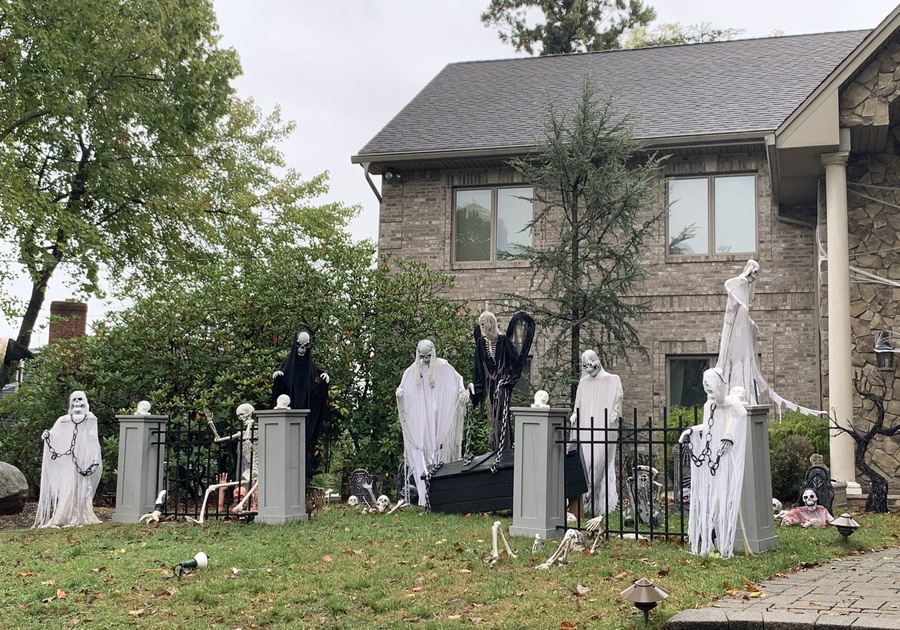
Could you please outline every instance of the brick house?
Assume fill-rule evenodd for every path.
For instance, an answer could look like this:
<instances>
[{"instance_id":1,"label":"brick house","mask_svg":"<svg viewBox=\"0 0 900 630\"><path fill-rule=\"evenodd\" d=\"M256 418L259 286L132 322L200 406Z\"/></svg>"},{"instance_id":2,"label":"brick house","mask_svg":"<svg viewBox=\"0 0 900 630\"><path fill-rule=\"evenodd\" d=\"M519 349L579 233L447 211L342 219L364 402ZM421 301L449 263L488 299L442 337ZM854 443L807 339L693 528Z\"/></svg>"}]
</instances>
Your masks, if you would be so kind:
<instances>
[{"instance_id":1,"label":"brick house","mask_svg":"<svg viewBox=\"0 0 900 630\"><path fill-rule=\"evenodd\" d=\"M588 73L611 95L616 108L629 114L646 148L669 156L658 178L660 204L671 203L667 220L658 223L645 264L649 276L639 291L651 301L652 312L637 325L650 358L634 357L606 367L622 376L627 409L635 407L645 416L664 406L697 403L696 376L717 353L726 296L722 283L740 272L749 257L762 265L751 312L759 330L760 371L779 393L806 407L832 410L840 423L863 422L869 413L853 390L853 371L875 363L874 341L881 331L900 333L900 158L900 6L874 30L818 34L448 65L351 160L364 166L366 178L381 175L379 251L424 262L456 277L455 295L478 309L500 308L494 301L500 291L527 292L531 275L526 263L501 260L500 252L514 251L517 239L533 237L520 231L534 210L519 198L529 189L505 163L510 157L525 154L540 137L549 102L562 107L580 92L581 79ZM856 485L850 437L831 436L832 475ZM898 439L880 440L870 452L876 467L896 483L900 476ZM881 371L887 378L887 422L898 422L900 396L895 396L894 371ZM673 246L672 239L690 224L696 228L691 239Z\"/></svg>"}]
</instances>

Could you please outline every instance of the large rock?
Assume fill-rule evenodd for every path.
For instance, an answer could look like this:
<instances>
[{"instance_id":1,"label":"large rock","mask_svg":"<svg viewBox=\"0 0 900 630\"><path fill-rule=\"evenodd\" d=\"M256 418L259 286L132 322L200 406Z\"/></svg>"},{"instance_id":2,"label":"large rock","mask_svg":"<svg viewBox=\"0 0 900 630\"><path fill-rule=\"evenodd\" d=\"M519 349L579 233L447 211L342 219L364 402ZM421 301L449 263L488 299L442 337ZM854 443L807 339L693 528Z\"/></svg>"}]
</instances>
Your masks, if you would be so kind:
<instances>
[{"instance_id":1,"label":"large rock","mask_svg":"<svg viewBox=\"0 0 900 630\"><path fill-rule=\"evenodd\" d=\"M0 462L0 514L7 515L20 513L24 507L28 493L28 484L26 479L22 472L14 466L4 462Z\"/></svg>"}]
</instances>

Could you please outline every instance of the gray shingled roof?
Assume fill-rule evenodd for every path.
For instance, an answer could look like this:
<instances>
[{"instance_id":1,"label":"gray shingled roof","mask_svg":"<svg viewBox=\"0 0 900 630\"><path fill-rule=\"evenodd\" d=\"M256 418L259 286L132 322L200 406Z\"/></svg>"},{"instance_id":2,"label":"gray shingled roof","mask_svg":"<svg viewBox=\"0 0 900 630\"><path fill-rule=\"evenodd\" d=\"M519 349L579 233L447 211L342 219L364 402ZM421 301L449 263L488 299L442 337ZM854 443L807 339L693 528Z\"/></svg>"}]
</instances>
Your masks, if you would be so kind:
<instances>
[{"instance_id":1,"label":"gray shingled roof","mask_svg":"<svg viewBox=\"0 0 900 630\"><path fill-rule=\"evenodd\" d=\"M612 95L616 107L631 112L638 137L646 140L712 134L774 131L858 44L870 31L865 30L578 54L449 64L354 157L355 161L370 156L424 152L495 150L533 145L539 135L550 98L564 106L562 99L580 94L581 78L588 72Z\"/></svg>"}]
</instances>

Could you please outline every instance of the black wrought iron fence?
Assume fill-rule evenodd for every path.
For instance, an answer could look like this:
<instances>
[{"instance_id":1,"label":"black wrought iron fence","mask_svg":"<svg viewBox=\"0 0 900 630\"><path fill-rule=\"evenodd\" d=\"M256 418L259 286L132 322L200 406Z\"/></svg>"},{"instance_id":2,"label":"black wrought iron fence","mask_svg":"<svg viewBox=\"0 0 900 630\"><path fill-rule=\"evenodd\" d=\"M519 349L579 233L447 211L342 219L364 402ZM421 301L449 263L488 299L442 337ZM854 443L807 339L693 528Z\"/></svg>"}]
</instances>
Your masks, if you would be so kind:
<instances>
[{"instance_id":1,"label":"black wrought iron fence","mask_svg":"<svg viewBox=\"0 0 900 630\"><path fill-rule=\"evenodd\" d=\"M558 442L563 445L570 459L575 452L580 456L584 474L583 496L568 496L569 507L575 504L576 523L567 523L567 528L593 529L607 536L683 539L687 532L690 482L690 460L678 440L683 431L691 425L700 423L700 409L694 409L694 423L685 424L683 414L669 422L665 407L659 416L640 417L637 408L630 415L610 424L607 413L602 419L577 417L575 427L561 427ZM566 466L566 489L577 488L579 484L572 479L572 466Z\"/></svg>"},{"instance_id":2,"label":"black wrought iron fence","mask_svg":"<svg viewBox=\"0 0 900 630\"><path fill-rule=\"evenodd\" d=\"M227 427L220 431L221 441L217 442L206 418L199 413L193 412L155 431L155 443L164 452L162 464L156 471L156 486L167 491L164 513L165 517L200 519L206 501L203 517L217 519L234 515L234 509L245 495L251 491L257 478L256 445L259 438L255 422L248 432L244 427ZM248 499L240 513L246 515L253 515L255 502Z\"/></svg>"}]
</instances>

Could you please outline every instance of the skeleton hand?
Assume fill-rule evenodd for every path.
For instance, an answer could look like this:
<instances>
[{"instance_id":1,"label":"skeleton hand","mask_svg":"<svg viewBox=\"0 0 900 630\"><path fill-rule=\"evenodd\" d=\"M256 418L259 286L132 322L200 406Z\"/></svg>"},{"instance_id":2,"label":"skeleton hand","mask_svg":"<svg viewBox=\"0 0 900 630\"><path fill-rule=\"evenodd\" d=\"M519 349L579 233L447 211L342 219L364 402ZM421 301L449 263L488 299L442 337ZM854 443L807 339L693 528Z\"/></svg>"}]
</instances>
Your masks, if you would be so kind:
<instances>
[{"instance_id":1,"label":"skeleton hand","mask_svg":"<svg viewBox=\"0 0 900 630\"><path fill-rule=\"evenodd\" d=\"M692 429L689 428L683 431L678 440L679 444L689 444L692 433Z\"/></svg>"},{"instance_id":2,"label":"skeleton hand","mask_svg":"<svg viewBox=\"0 0 900 630\"><path fill-rule=\"evenodd\" d=\"M467 387L468 393L469 391L470 396L474 396L475 394L475 390L474 383L470 382Z\"/></svg>"},{"instance_id":3,"label":"skeleton hand","mask_svg":"<svg viewBox=\"0 0 900 630\"><path fill-rule=\"evenodd\" d=\"M539 551L543 548L543 543L540 537L540 534L535 534L534 542L532 548L532 553L535 553Z\"/></svg>"},{"instance_id":4,"label":"skeleton hand","mask_svg":"<svg viewBox=\"0 0 900 630\"><path fill-rule=\"evenodd\" d=\"M577 423L578 417L577 411L572 413L569 419L569 421L570 425L574 427Z\"/></svg>"},{"instance_id":5,"label":"skeleton hand","mask_svg":"<svg viewBox=\"0 0 900 630\"><path fill-rule=\"evenodd\" d=\"M324 381L326 384L330 383L330 377L327 372L322 372L320 375L320 379Z\"/></svg>"},{"instance_id":6,"label":"skeleton hand","mask_svg":"<svg viewBox=\"0 0 900 630\"><path fill-rule=\"evenodd\" d=\"M277 370L273 372L273 380L283 376L284 374L281 370Z\"/></svg>"},{"instance_id":7,"label":"skeleton hand","mask_svg":"<svg viewBox=\"0 0 900 630\"><path fill-rule=\"evenodd\" d=\"M50 431L48 430L44 430L41 436L41 440L44 441L48 440L48 439L50 435Z\"/></svg>"},{"instance_id":8,"label":"skeleton hand","mask_svg":"<svg viewBox=\"0 0 900 630\"><path fill-rule=\"evenodd\" d=\"M402 399L404 395L403 389L402 386L398 387L395 393L396 398L398 399Z\"/></svg>"},{"instance_id":9,"label":"skeleton hand","mask_svg":"<svg viewBox=\"0 0 900 630\"><path fill-rule=\"evenodd\" d=\"M724 439L720 441L720 446L718 450L718 456L723 456L729 453L733 446L733 441L728 439Z\"/></svg>"},{"instance_id":10,"label":"skeleton hand","mask_svg":"<svg viewBox=\"0 0 900 630\"><path fill-rule=\"evenodd\" d=\"M139 523L145 522L149 524L151 522L158 523L161 516L161 512L154 510L153 512L142 515L139 519Z\"/></svg>"}]
</instances>

